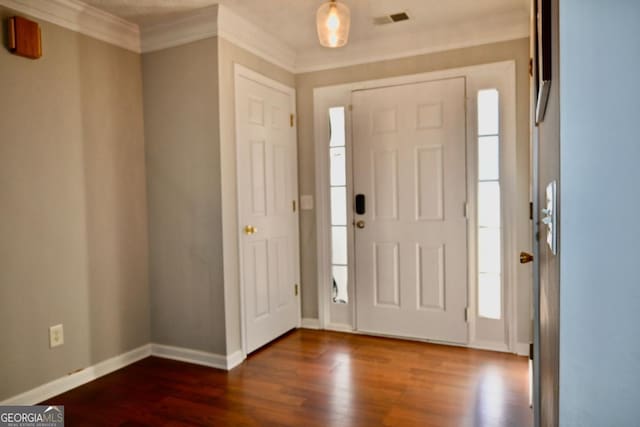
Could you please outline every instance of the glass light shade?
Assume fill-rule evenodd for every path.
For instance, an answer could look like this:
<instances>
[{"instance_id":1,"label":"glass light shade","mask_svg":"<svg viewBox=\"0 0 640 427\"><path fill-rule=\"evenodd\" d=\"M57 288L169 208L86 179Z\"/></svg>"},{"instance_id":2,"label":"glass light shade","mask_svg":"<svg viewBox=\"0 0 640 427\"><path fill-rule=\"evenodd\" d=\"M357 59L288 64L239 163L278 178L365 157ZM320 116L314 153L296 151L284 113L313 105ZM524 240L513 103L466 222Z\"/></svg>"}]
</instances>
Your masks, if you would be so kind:
<instances>
[{"instance_id":1,"label":"glass light shade","mask_svg":"<svg viewBox=\"0 0 640 427\"><path fill-rule=\"evenodd\" d=\"M317 31L319 40L322 46L333 48L344 46L348 40L350 24L350 13L349 9L345 4L334 1L330 1L321 5L318 10L316 16Z\"/></svg>"}]
</instances>

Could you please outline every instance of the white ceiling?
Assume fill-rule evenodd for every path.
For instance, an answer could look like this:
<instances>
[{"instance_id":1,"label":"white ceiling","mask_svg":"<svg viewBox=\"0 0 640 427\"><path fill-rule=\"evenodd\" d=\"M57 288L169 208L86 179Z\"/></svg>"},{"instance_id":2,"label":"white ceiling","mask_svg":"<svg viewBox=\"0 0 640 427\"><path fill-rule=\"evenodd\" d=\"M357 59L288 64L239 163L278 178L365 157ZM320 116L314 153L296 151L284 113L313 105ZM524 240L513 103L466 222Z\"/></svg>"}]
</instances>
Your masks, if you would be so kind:
<instances>
[{"instance_id":1,"label":"white ceiling","mask_svg":"<svg viewBox=\"0 0 640 427\"><path fill-rule=\"evenodd\" d=\"M340 49L329 49L321 47L317 40L315 25L316 8L326 0L82 0L88 4L139 25L143 31L157 24L169 23L183 16L192 15L199 9L216 4L220 4L276 39L281 44L295 54L300 69L321 69L326 61L335 65L362 62L492 42L526 36L528 32L529 0L337 0L347 4L351 11L351 32L348 46ZM410 20L398 23L379 26L373 25L372 18L404 11L408 13Z\"/></svg>"},{"instance_id":2,"label":"white ceiling","mask_svg":"<svg viewBox=\"0 0 640 427\"><path fill-rule=\"evenodd\" d=\"M350 41L355 43L410 32L423 32L428 29L455 24L473 19L482 19L489 16L519 10L526 14L526 7L522 0L355 0L340 0L348 5L351 11L351 26ZM222 3L256 25L277 36L298 51L318 47L315 24L315 13L317 8L323 1L311 0L221 0ZM389 25L375 26L372 22L373 17L406 11L411 20Z\"/></svg>"},{"instance_id":3,"label":"white ceiling","mask_svg":"<svg viewBox=\"0 0 640 427\"><path fill-rule=\"evenodd\" d=\"M318 45L315 30L315 11L324 0L84 0L86 3L135 23L143 27L170 20L197 9L219 3L224 5L259 27L277 37L297 51L314 48ZM438 28L480 19L490 20L493 16L517 12L528 14L528 0L340 0L348 5L351 10L352 23L350 39L352 43L387 37L406 32L423 32L431 28ZM410 17L409 21L383 26L374 26L371 18L401 11L407 11Z\"/></svg>"},{"instance_id":4,"label":"white ceiling","mask_svg":"<svg viewBox=\"0 0 640 427\"><path fill-rule=\"evenodd\" d=\"M213 5L220 2L217 0L81 0L85 3L139 25L142 27L167 22L189 13L197 9Z\"/></svg>"}]
</instances>

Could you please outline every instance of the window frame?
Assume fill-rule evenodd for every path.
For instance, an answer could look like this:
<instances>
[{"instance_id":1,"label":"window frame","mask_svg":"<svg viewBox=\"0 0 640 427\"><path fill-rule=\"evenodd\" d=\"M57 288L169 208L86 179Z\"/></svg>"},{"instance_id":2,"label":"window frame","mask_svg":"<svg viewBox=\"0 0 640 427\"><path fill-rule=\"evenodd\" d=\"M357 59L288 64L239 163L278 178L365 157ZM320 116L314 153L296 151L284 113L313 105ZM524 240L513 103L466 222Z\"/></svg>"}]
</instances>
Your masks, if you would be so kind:
<instances>
[{"instance_id":1,"label":"window frame","mask_svg":"<svg viewBox=\"0 0 640 427\"><path fill-rule=\"evenodd\" d=\"M502 106L502 96L498 88L483 88L475 92L476 117L475 148L476 155L475 160L476 199L475 236L476 267L475 275L476 291L475 307L478 318L500 321L504 319L504 298L505 294L504 279L504 225L503 221L504 201L502 187L503 167L501 120ZM499 204L498 209L498 226L484 226L480 224L480 188L482 183L496 183L498 187ZM481 230L499 230L499 251L497 255L499 264L499 271L481 271L481 243L480 234ZM482 274L491 275L497 275L499 279L499 309L498 317L481 313L481 278ZM498 144L497 157L498 172L496 179L481 178L480 173L481 169L480 160L481 140L485 138L496 138ZM481 131L480 93L487 91L495 91L497 95L496 128L494 133L485 133Z\"/></svg>"}]
</instances>

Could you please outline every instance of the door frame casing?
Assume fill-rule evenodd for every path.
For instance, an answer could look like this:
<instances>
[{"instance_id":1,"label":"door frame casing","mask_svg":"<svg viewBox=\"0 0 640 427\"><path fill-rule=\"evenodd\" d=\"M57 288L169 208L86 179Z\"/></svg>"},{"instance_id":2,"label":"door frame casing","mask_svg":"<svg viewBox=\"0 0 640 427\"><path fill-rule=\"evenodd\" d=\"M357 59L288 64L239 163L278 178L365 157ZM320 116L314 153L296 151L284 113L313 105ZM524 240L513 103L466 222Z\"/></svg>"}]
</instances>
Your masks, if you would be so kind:
<instances>
[{"instance_id":1,"label":"door frame casing","mask_svg":"<svg viewBox=\"0 0 640 427\"><path fill-rule=\"evenodd\" d=\"M316 223L318 264L317 269L319 328L351 332L357 331L355 301L350 299L351 322L333 322L331 318L331 252L329 186L329 152L326 140L328 125L328 108L336 106L350 106L352 91L402 85L459 77L465 77L467 98L466 102L467 196L469 217L468 222L468 310L468 347L528 354L528 346L517 342L518 318L517 313L518 291L516 287L517 271L517 219L513 213L517 204L516 137L516 94L515 59L499 62L379 79L315 88L314 93L314 143L315 165ZM477 340L476 331L477 320L476 311L477 252L475 235L476 219L475 211L477 181L476 148L476 114L475 97L470 95L485 87L499 87L501 96L501 171L505 172L501 180L503 207L503 274L506 308L505 313L505 344ZM347 130L348 152L353 142L350 130L351 110L345 107ZM351 298L355 297L353 280L348 291ZM354 257L350 257L350 270L354 270L352 264ZM493 80L494 84L484 84L488 80ZM351 232L348 239L354 239Z\"/></svg>"},{"instance_id":2,"label":"door frame casing","mask_svg":"<svg viewBox=\"0 0 640 427\"><path fill-rule=\"evenodd\" d=\"M240 126L238 106L239 92L239 78L245 78L267 87L290 95L290 112L297 118L296 103L296 89L265 76L238 63L234 63L234 108L235 122L234 126L235 134L236 182L236 195L241 194L239 174L244 170L240 167L242 160L239 153L238 131ZM237 220L238 228L237 232L239 269L241 337L241 345L243 357L247 356L246 300L245 293L243 247L243 233L240 220L241 216L240 198L236 196ZM297 128L296 120L293 120L293 126L289 129L293 136L294 146L294 171L293 194L298 207L298 151ZM297 236L293 239L295 243L294 252L296 259L294 263L294 275L296 282L300 287L300 269L299 208L295 212ZM301 326L301 296L299 291L296 297L297 311L297 327Z\"/></svg>"}]
</instances>

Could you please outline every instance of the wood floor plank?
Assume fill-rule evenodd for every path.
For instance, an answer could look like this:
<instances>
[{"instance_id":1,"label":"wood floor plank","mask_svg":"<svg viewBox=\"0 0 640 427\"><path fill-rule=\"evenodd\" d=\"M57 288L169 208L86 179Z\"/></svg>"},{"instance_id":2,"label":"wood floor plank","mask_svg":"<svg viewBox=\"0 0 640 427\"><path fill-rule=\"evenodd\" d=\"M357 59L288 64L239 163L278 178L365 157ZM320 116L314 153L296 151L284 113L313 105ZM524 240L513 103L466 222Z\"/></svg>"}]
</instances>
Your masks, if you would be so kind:
<instances>
[{"instance_id":1,"label":"wood floor plank","mask_svg":"<svg viewBox=\"0 0 640 427\"><path fill-rule=\"evenodd\" d=\"M151 357L49 400L45 404L65 404L66 426L301 426L307 427L344 426L491 426L528 427L532 425L532 415L528 404L527 359L508 354L408 341L333 332L300 330L290 333L250 356L245 363L229 372L191 364Z\"/></svg>"}]
</instances>

